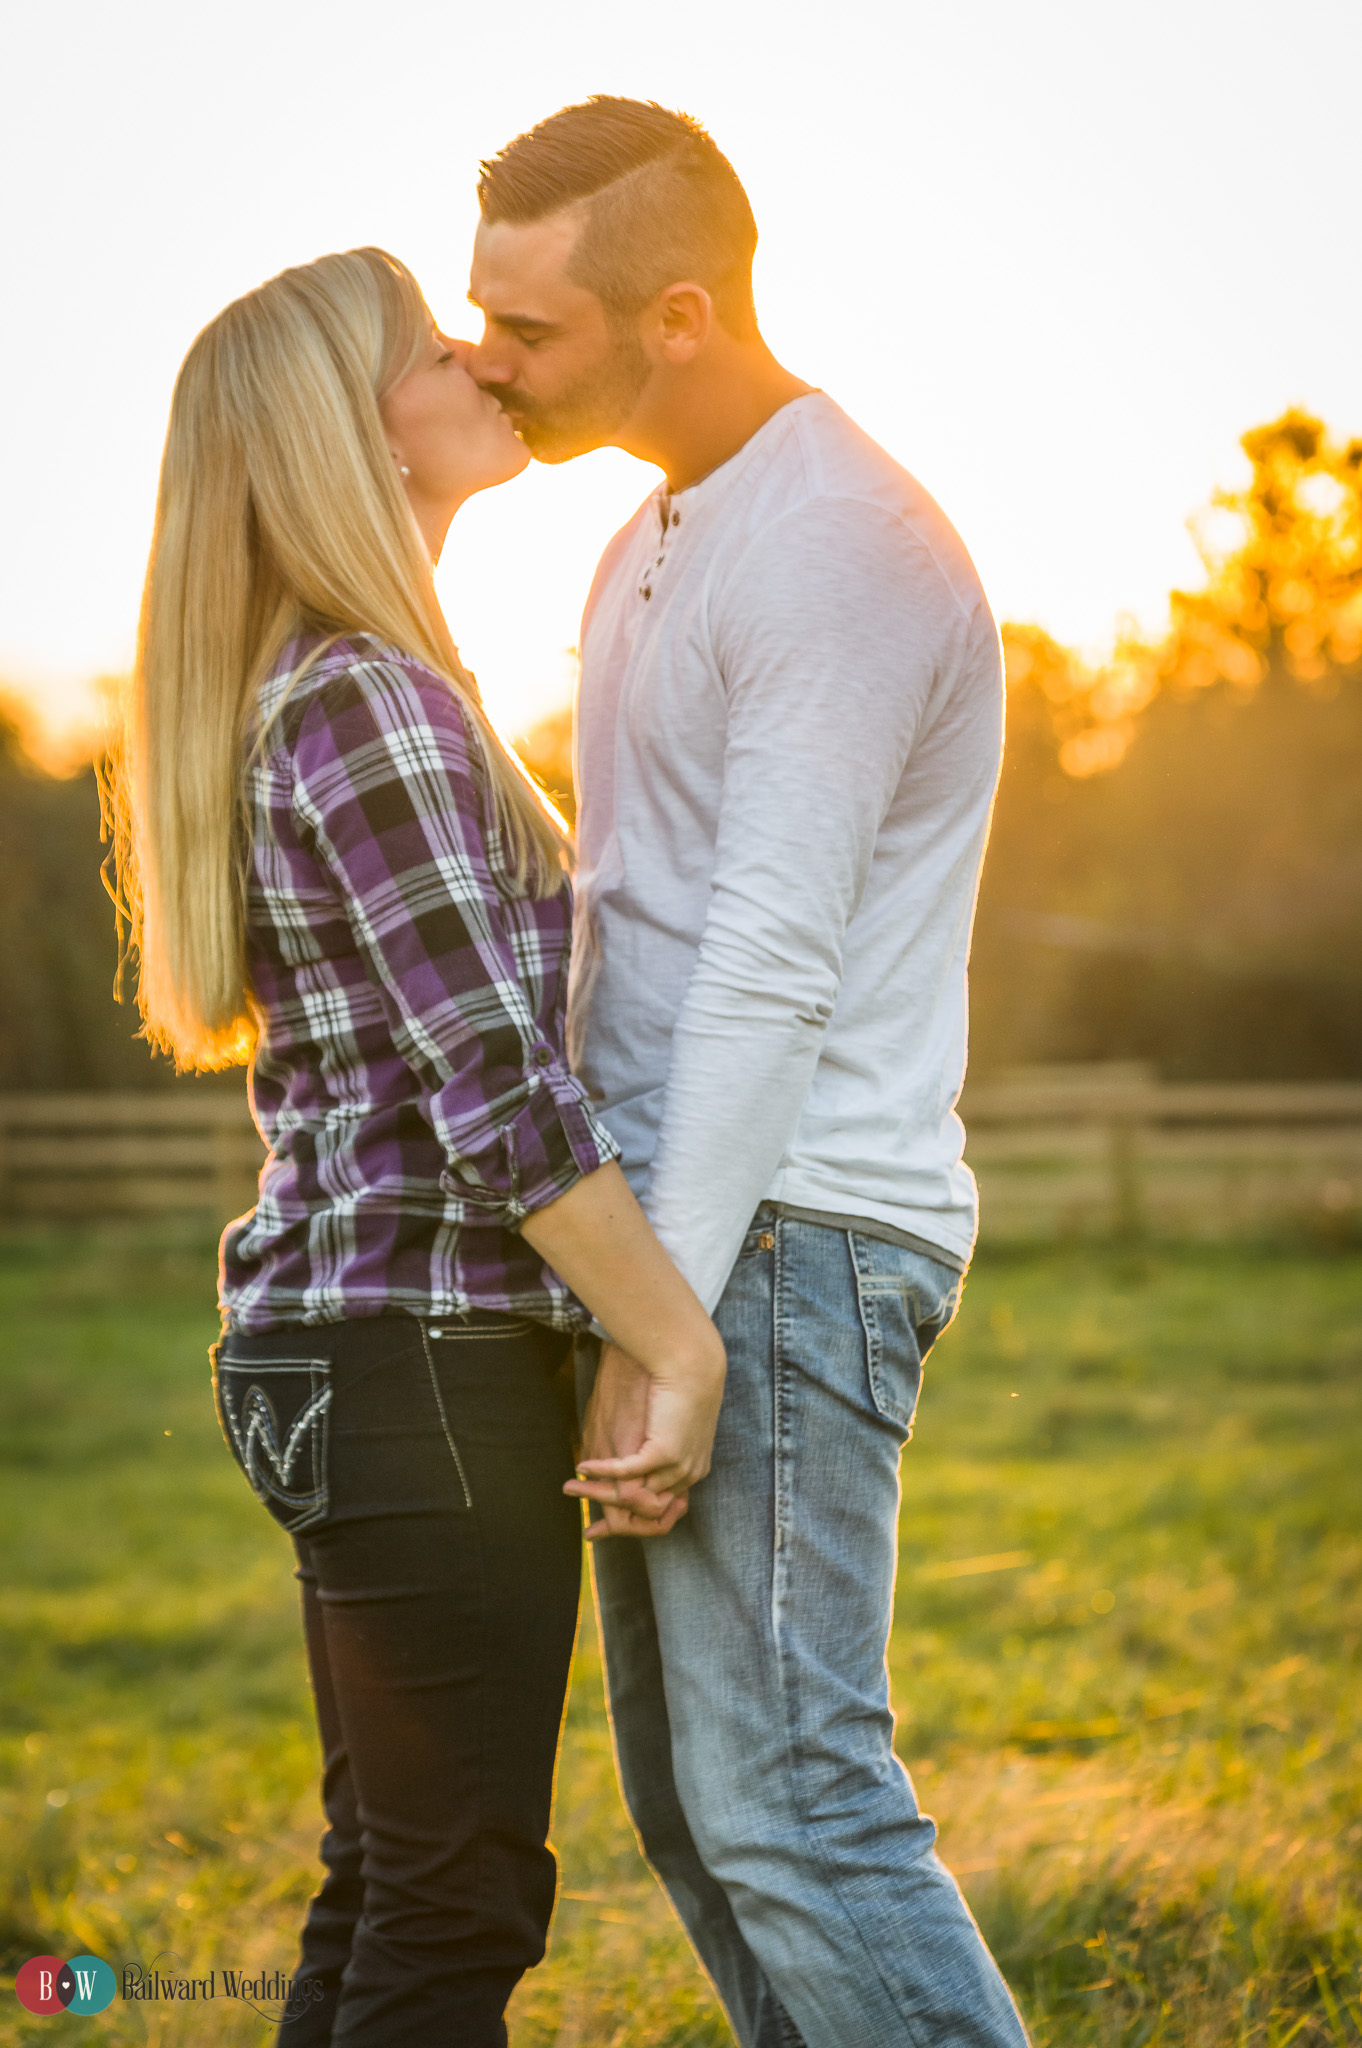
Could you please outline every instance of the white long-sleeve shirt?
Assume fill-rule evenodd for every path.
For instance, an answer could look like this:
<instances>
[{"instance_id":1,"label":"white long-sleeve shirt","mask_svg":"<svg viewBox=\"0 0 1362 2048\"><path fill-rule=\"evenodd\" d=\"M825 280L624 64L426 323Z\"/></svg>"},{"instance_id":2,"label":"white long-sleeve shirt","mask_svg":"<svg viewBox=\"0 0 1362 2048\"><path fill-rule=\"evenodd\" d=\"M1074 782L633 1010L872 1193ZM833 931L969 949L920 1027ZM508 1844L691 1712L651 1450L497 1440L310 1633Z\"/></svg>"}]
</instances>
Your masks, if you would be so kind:
<instances>
[{"instance_id":1,"label":"white long-sleeve shirt","mask_svg":"<svg viewBox=\"0 0 1362 2048\"><path fill-rule=\"evenodd\" d=\"M723 466L674 498L656 492L605 551L584 616L577 732L579 847L568 1048L657 1232L708 1308L718 1301L756 1208L764 1199L906 1235L962 1266L975 1240L976 1192L954 1106L966 1067L966 965L978 875L1002 745L1002 675L997 631L965 548L931 497L820 392L785 405Z\"/></svg>"}]
</instances>

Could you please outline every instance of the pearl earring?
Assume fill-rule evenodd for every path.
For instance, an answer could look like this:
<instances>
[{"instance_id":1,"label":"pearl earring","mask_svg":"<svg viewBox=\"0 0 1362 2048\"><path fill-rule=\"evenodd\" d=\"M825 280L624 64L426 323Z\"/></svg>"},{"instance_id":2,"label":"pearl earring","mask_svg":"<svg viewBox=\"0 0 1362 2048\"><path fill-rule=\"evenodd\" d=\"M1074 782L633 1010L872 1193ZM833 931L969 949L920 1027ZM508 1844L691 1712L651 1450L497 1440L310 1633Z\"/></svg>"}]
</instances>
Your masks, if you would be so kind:
<instances>
[{"instance_id":1,"label":"pearl earring","mask_svg":"<svg viewBox=\"0 0 1362 2048\"><path fill-rule=\"evenodd\" d=\"M410 470L408 466L404 464L399 464L399 472L404 478L410 476Z\"/></svg>"}]
</instances>

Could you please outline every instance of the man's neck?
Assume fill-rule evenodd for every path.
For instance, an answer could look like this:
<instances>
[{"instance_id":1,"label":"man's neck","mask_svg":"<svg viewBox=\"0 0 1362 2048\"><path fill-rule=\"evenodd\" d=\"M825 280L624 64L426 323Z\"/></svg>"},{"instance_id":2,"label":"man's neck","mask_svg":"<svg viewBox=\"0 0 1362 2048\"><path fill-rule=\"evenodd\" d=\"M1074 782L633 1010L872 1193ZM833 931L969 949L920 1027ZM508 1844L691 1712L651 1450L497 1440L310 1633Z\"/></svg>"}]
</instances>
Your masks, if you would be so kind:
<instances>
[{"instance_id":1,"label":"man's neck","mask_svg":"<svg viewBox=\"0 0 1362 2048\"><path fill-rule=\"evenodd\" d=\"M779 409L815 389L782 368L762 342L740 342L724 336L681 372L655 374L638 406L618 437L617 446L664 469L669 493L684 491L732 458Z\"/></svg>"}]
</instances>

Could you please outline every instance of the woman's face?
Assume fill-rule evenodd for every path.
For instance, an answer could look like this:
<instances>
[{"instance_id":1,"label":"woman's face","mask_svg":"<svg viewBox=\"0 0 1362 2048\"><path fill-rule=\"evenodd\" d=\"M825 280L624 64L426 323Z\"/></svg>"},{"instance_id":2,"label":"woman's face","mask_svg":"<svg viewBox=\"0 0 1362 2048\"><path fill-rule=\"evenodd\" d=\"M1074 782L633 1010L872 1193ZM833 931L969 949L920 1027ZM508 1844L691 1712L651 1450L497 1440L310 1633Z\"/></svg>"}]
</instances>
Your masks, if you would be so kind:
<instances>
[{"instance_id":1,"label":"woman's face","mask_svg":"<svg viewBox=\"0 0 1362 2048\"><path fill-rule=\"evenodd\" d=\"M451 339L434 329L417 363L389 391L379 407L387 439L417 520L429 539L435 525L442 531L460 504L478 491L508 480L525 469L531 457L496 400L479 388L465 367L472 344Z\"/></svg>"}]
</instances>

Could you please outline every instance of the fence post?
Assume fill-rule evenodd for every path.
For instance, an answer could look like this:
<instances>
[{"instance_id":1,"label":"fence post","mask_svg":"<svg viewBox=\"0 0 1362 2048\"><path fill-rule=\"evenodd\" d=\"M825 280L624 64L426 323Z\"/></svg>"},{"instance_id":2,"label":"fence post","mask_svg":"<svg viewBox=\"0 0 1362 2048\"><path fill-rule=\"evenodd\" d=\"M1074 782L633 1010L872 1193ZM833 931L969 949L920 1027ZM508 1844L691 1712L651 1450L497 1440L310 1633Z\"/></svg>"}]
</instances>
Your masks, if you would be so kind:
<instances>
[{"instance_id":1,"label":"fence post","mask_svg":"<svg viewBox=\"0 0 1362 2048\"><path fill-rule=\"evenodd\" d=\"M1139 1127L1133 1116L1128 1113L1114 1117L1108 1128L1108 1153L1111 1187L1111 1226L1113 1237L1123 1240L1139 1239L1144 1233L1144 1206L1142 1194L1139 1147Z\"/></svg>"},{"instance_id":2,"label":"fence post","mask_svg":"<svg viewBox=\"0 0 1362 2048\"><path fill-rule=\"evenodd\" d=\"M243 1207L242 1198L244 1177L241 1158L242 1136L239 1126L220 1119L213 1127L213 1175L212 1194L215 1224L223 1226Z\"/></svg>"}]
</instances>

